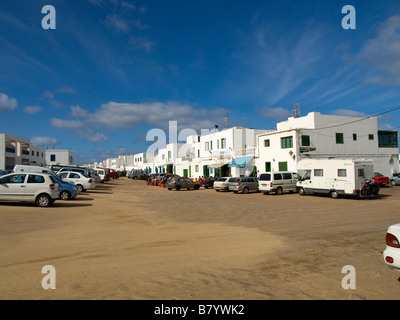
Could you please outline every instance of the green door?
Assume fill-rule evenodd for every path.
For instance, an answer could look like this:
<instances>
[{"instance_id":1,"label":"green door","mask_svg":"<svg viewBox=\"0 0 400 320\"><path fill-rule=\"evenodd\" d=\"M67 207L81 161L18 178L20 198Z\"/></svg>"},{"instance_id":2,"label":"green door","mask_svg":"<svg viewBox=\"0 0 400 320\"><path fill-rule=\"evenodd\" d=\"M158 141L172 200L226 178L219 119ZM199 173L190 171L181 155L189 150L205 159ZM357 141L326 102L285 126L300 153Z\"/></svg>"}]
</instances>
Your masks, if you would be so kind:
<instances>
[{"instance_id":1,"label":"green door","mask_svg":"<svg viewBox=\"0 0 400 320\"><path fill-rule=\"evenodd\" d=\"M183 172L184 177L188 177L188 169L184 169Z\"/></svg>"}]
</instances>

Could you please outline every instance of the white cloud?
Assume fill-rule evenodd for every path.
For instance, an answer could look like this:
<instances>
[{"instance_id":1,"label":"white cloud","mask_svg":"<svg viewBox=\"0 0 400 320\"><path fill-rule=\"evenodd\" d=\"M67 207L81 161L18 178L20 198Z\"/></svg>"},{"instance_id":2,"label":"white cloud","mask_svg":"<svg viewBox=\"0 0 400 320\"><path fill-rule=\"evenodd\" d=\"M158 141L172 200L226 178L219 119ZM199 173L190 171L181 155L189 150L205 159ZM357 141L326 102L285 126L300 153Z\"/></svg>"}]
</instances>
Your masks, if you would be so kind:
<instances>
[{"instance_id":1,"label":"white cloud","mask_svg":"<svg viewBox=\"0 0 400 320\"><path fill-rule=\"evenodd\" d=\"M55 138L40 136L32 136L30 140L31 140L32 144L36 145L37 146L54 146L59 144L59 141Z\"/></svg>"},{"instance_id":2,"label":"white cloud","mask_svg":"<svg viewBox=\"0 0 400 320\"><path fill-rule=\"evenodd\" d=\"M54 98L54 94L49 90L46 89L43 93L44 96L50 99L53 99Z\"/></svg>"},{"instance_id":3,"label":"white cloud","mask_svg":"<svg viewBox=\"0 0 400 320\"><path fill-rule=\"evenodd\" d=\"M372 66L378 73L377 75L367 78L365 83L387 86L395 86L400 85L400 15L394 15L378 26L375 37L367 41L361 51L360 58L370 66Z\"/></svg>"},{"instance_id":4,"label":"white cloud","mask_svg":"<svg viewBox=\"0 0 400 320\"><path fill-rule=\"evenodd\" d=\"M278 108L265 108L261 109L261 115L266 118L272 119L279 120L279 121L286 120L290 117L293 117L295 113L281 107L276 107Z\"/></svg>"},{"instance_id":5,"label":"white cloud","mask_svg":"<svg viewBox=\"0 0 400 320\"><path fill-rule=\"evenodd\" d=\"M41 107L37 105L33 106L27 106L24 108L24 112L28 114L33 114L40 113L42 111L42 107Z\"/></svg>"},{"instance_id":6,"label":"white cloud","mask_svg":"<svg viewBox=\"0 0 400 320\"><path fill-rule=\"evenodd\" d=\"M129 39L129 43L132 50L143 50L147 52L151 52L153 48L156 44L157 43L150 40L146 37L142 38L137 38L133 37Z\"/></svg>"},{"instance_id":7,"label":"white cloud","mask_svg":"<svg viewBox=\"0 0 400 320\"><path fill-rule=\"evenodd\" d=\"M227 110L219 108L215 108L211 110L205 109L198 109L189 105L174 103L164 103L158 102L134 104L135 103L124 103L110 102L103 105L93 113L85 115L85 118L88 122L97 124L104 128L117 129L123 129L127 130L133 128L135 125L143 123L164 128L168 127L169 121L177 121L179 127L191 128L195 130L202 129L209 129L213 128L215 124L221 121L226 114Z\"/></svg>"},{"instance_id":8,"label":"white cloud","mask_svg":"<svg viewBox=\"0 0 400 320\"><path fill-rule=\"evenodd\" d=\"M8 95L4 94L5 93L0 93L0 112L4 111L8 111L13 110L17 107L17 100L14 98L9 98Z\"/></svg>"}]
</instances>

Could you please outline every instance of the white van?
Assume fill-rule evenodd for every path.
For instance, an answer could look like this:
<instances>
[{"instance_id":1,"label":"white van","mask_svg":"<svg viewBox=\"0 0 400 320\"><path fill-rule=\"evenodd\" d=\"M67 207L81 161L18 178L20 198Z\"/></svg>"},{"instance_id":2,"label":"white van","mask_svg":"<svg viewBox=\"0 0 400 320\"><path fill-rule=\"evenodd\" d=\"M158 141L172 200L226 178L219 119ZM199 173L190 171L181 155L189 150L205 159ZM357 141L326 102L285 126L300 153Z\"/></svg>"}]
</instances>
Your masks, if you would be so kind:
<instances>
[{"instance_id":1,"label":"white van","mask_svg":"<svg viewBox=\"0 0 400 320\"><path fill-rule=\"evenodd\" d=\"M337 198L342 195L361 197L365 195L373 194L377 195L379 188L374 187L374 166L372 160L336 159L310 159L298 161L297 168L299 172L306 172L297 184L299 194L303 195L307 193L320 194L328 194L333 198ZM368 192L364 193L366 186L368 186Z\"/></svg>"},{"instance_id":2,"label":"white van","mask_svg":"<svg viewBox=\"0 0 400 320\"><path fill-rule=\"evenodd\" d=\"M44 173L49 173L53 174L53 171L50 169L46 167L35 166L31 165L15 165L13 169L14 174L15 173L24 172Z\"/></svg>"},{"instance_id":3,"label":"white van","mask_svg":"<svg viewBox=\"0 0 400 320\"><path fill-rule=\"evenodd\" d=\"M259 186L259 190L265 194L269 194L270 192L274 192L279 195L286 191L290 192L294 192L297 190L296 183L300 180L300 176L295 172L271 172L267 173L261 173L258 179Z\"/></svg>"}]
</instances>

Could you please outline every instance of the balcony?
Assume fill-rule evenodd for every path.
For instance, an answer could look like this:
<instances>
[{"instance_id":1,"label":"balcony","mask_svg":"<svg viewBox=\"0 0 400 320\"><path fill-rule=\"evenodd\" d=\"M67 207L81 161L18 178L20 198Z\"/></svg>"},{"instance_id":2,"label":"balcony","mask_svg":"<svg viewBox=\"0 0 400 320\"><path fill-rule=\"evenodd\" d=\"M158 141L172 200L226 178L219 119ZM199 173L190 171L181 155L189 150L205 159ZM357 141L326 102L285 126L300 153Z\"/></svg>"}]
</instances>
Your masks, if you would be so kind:
<instances>
[{"instance_id":1,"label":"balcony","mask_svg":"<svg viewBox=\"0 0 400 320\"><path fill-rule=\"evenodd\" d=\"M7 147L5 149L6 152L11 153L15 153L15 148Z\"/></svg>"}]
</instances>

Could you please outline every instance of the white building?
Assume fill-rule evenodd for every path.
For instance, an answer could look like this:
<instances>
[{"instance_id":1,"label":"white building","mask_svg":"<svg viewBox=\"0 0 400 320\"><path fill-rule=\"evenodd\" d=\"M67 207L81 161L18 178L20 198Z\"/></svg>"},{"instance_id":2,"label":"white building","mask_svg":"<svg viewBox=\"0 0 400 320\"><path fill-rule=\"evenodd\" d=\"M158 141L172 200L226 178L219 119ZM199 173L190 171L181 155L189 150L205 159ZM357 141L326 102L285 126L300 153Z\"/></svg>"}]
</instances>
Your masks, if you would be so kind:
<instances>
[{"instance_id":1,"label":"white building","mask_svg":"<svg viewBox=\"0 0 400 320\"><path fill-rule=\"evenodd\" d=\"M296 118L290 118L277 124L276 130L259 135L257 141L256 166L260 172L281 171L297 171L296 165L299 160L309 158L337 158L370 159L374 161L375 171L390 176L398 170L398 163L399 151L396 131L378 131L377 118L373 117L367 119L362 118L327 115L323 115L317 112L311 112L307 116Z\"/></svg>"},{"instance_id":2,"label":"white building","mask_svg":"<svg viewBox=\"0 0 400 320\"><path fill-rule=\"evenodd\" d=\"M16 164L31 165L35 165L46 166L45 149L40 147L35 146L31 144L30 140L25 139L21 138L11 135L2 133L4 134L0 134L0 170L12 170Z\"/></svg>"},{"instance_id":3,"label":"white building","mask_svg":"<svg viewBox=\"0 0 400 320\"><path fill-rule=\"evenodd\" d=\"M74 157L74 153L68 150L46 150L46 159L47 165L63 164L64 165L74 165L75 163Z\"/></svg>"}]
</instances>

